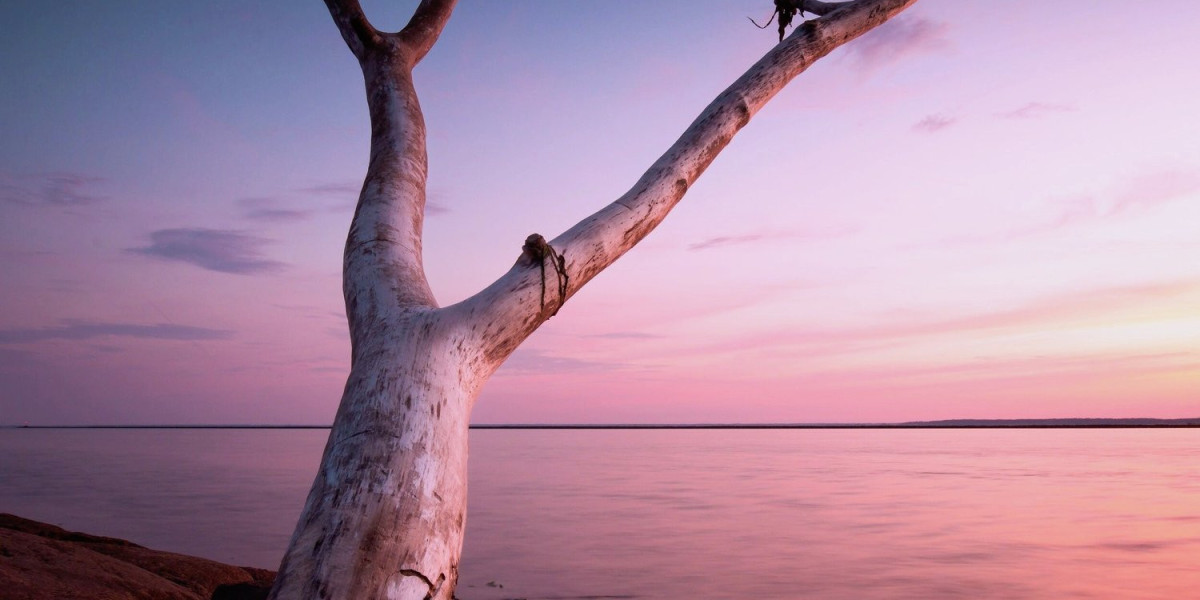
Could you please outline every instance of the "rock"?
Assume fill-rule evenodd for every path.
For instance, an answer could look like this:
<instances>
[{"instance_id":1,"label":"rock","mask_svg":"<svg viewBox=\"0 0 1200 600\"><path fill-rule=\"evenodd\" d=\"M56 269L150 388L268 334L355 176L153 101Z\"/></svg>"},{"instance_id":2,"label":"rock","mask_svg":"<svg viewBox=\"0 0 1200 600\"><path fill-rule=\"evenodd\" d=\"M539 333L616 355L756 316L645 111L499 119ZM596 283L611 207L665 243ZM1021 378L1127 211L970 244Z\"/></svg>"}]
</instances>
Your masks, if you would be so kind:
<instances>
[{"instance_id":1,"label":"rock","mask_svg":"<svg viewBox=\"0 0 1200 600\"><path fill-rule=\"evenodd\" d=\"M5 600L255 600L265 597L276 574L267 570L233 566L201 558L149 549L124 540L73 532L51 525L0 513L0 586Z\"/></svg>"},{"instance_id":2,"label":"rock","mask_svg":"<svg viewBox=\"0 0 1200 600\"><path fill-rule=\"evenodd\" d=\"M236 584L227 584L218 586L212 595L211 600L265 600L270 592L270 583L238 583Z\"/></svg>"}]
</instances>

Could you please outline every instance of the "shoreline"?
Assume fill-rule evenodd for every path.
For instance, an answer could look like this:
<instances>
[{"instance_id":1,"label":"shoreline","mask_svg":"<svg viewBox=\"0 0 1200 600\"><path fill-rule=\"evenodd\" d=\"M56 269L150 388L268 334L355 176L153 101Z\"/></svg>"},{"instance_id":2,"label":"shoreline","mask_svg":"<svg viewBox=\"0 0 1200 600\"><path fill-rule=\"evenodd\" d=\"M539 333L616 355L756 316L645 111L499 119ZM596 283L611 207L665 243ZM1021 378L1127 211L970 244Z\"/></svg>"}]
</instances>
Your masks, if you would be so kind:
<instances>
[{"instance_id":1,"label":"shoreline","mask_svg":"<svg viewBox=\"0 0 1200 600\"><path fill-rule=\"evenodd\" d=\"M108 600L134 600L148 598L165 600L265 600L275 577L275 571L250 567L235 566L199 557L151 549L126 540L83 533L5 513L0 513L0 586L5 598L13 600L58 600L64 598L104 598Z\"/></svg>"}]
</instances>

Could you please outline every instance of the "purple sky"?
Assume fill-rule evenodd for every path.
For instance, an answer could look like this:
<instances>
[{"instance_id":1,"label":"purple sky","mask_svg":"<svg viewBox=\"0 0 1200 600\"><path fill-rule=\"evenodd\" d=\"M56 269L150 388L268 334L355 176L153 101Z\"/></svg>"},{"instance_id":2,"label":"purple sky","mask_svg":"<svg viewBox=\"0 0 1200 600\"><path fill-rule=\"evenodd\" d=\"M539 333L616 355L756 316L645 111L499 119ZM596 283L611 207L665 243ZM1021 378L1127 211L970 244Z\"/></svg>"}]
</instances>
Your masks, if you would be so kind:
<instances>
[{"instance_id":1,"label":"purple sky","mask_svg":"<svg viewBox=\"0 0 1200 600\"><path fill-rule=\"evenodd\" d=\"M980 2L922 0L900 18L819 62L759 113L654 235L590 284L521 348L484 389L474 422L872 422L946 418L1200 416L1200 91L1200 4L1165 0L1136 13L1094 0ZM0 9L0 389L0 424L329 423L347 373L349 349L340 291L341 248L366 162L369 131L359 70L321 3L268 2L6 3ZM601 2L462 1L443 36L416 74L429 129L431 212L426 224L427 273L442 305L460 301L504 273L533 231L552 237L624 192L712 98L773 44L775 34L749 25L771 13L769 1ZM415 2L374 0L363 4L380 29L401 26Z\"/></svg>"}]
</instances>

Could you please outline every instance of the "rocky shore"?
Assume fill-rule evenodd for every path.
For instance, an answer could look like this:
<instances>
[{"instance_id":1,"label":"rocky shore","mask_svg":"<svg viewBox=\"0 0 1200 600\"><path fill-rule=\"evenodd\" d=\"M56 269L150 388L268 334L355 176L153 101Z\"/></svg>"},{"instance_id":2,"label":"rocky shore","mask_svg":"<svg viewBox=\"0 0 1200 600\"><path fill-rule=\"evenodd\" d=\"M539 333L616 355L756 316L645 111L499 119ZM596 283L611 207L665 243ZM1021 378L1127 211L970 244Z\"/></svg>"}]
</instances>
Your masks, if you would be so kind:
<instances>
[{"instance_id":1,"label":"rocky shore","mask_svg":"<svg viewBox=\"0 0 1200 600\"><path fill-rule=\"evenodd\" d=\"M276 573L268 570L228 565L201 558L149 549L125 540L89 535L0 512L0 589L5 600L259 600L265 598Z\"/></svg>"}]
</instances>

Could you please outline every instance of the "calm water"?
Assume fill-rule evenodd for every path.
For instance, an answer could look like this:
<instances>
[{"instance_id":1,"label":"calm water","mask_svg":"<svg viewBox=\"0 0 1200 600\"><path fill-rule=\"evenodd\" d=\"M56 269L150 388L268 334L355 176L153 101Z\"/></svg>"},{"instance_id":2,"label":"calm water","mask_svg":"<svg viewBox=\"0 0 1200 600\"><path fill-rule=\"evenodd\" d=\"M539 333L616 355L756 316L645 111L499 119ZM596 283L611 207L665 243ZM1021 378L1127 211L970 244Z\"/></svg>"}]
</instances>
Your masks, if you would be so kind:
<instances>
[{"instance_id":1,"label":"calm water","mask_svg":"<svg viewBox=\"0 0 1200 600\"><path fill-rule=\"evenodd\" d=\"M476 431L472 435L470 509L459 596L465 600L500 598L920 598L1187 598L1200 594L1200 430L836 430L724 431ZM162 430L0 430L0 510L89 532L128 538L145 545L253 566L276 567L299 511L324 443L326 431Z\"/></svg>"}]
</instances>

